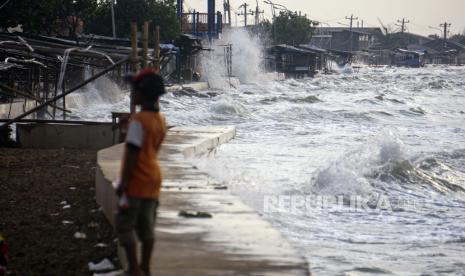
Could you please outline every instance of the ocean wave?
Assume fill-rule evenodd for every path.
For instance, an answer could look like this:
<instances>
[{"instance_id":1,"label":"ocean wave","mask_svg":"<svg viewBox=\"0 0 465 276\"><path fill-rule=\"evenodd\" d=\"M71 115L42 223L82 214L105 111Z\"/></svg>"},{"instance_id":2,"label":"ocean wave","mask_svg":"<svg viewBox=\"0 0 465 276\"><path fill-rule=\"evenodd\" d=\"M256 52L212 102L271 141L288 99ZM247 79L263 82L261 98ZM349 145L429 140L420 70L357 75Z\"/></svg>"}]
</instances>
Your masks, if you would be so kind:
<instances>
[{"instance_id":1,"label":"ocean wave","mask_svg":"<svg viewBox=\"0 0 465 276\"><path fill-rule=\"evenodd\" d=\"M381 192L389 192L393 183L406 190L421 189L433 190L441 194L455 194L460 193L465 194L465 185L453 179L461 179L465 174L455 177L450 177L451 174L458 174L456 168L450 168L434 157L413 160L409 159L405 145L396 137L390 131L368 141L362 146L345 154L325 167L316 171L311 181L311 188L313 192L330 195L368 195Z\"/></svg>"},{"instance_id":2,"label":"ocean wave","mask_svg":"<svg viewBox=\"0 0 465 276\"><path fill-rule=\"evenodd\" d=\"M323 101L319 99L318 96L313 95L309 95L309 96L302 98L287 99L289 100L289 101L297 103L314 103L321 102Z\"/></svg>"}]
</instances>

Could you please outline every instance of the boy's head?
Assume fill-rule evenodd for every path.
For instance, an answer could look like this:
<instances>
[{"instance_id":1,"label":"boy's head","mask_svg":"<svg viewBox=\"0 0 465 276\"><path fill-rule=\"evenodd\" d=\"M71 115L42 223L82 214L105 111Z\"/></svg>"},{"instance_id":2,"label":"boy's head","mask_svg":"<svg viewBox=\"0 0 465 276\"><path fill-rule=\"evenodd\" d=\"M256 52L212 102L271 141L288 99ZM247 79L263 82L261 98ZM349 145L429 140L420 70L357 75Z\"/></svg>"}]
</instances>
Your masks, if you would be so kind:
<instances>
[{"instance_id":1,"label":"boy's head","mask_svg":"<svg viewBox=\"0 0 465 276\"><path fill-rule=\"evenodd\" d=\"M152 68L146 68L141 70L135 75L128 77L128 81L131 83L134 93L134 98L135 104L141 105L147 103L145 104L150 104L154 103L158 101L159 97L165 94L165 89L163 79L160 75L156 74Z\"/></svg>"}]
</instances>

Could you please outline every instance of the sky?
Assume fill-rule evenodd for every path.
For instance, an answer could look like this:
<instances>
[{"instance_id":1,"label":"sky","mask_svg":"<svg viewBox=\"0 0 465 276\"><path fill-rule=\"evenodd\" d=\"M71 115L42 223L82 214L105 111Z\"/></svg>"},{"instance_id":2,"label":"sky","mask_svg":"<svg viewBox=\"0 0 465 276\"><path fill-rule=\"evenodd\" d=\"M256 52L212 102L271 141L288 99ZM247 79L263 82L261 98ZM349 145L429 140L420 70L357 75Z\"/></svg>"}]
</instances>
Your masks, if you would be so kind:
<instances>
[{"instance_id":1,"label":"sky","mask_svg":"<svg viewBox=\"0 0 465 276\"><path fill-rule=\"evenodd\" d=\"M415 33L423 35L434 34L442 35L439 24L446 22L451 23L450 35L465 32L465 0L322 0L318 1L314 0L272 0L272 2L286 6L289 10L296 11L300 11L305 14L310 18L322 22L324 26L341 26L350 22L344 18L352 14L360 20L364 20L364 26L371 27L379 27L380 25L378 18L382 21L384 25L389 26L394 30L398 29L397 20L404 18L411 22L406 26L409 32ZM207 12L207 0L184 0L184 6L202 12ZM242 3L246 2L255 8L257 0L229 0L232 8L237 9ZM265 18L271 18L271 7L263 2L263 0L258 0L260 9L265 11ZM223 7L223 0L216 0L217 9L222 11ZM243 25L243 16L237 18L238 26ZM253 22L253 17L249 16L248 22ZM235 23L235 16L232 16L233 26ZM357 26L356 21L353 26Z\"/></svg>"}]
</instances>

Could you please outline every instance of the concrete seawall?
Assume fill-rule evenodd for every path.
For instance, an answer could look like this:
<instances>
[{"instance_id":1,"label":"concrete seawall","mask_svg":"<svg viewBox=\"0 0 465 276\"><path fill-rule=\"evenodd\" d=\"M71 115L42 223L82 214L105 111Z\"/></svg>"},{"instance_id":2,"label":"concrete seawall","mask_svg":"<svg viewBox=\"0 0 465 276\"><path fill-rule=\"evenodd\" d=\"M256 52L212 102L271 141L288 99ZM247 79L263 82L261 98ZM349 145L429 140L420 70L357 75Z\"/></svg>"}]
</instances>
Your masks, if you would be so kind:
<instances>
[{"instance_id":1,"label":"concrete seawall","mask_svg":"<svg viewBox=\"0 0 465 276\"><path fill-rule=\"evenodd\" d=\"M235 137L235 127L176 127L169 130L166 140L162 147L159 157L164 175L163 190L161 195L156 228L156 242L154 256L152 262L152 271L157 275L305 275L309 275L308 265L305 260L269 223L265 221L253 210L241 202L239 198L230 194L226 188L211 181L206 174L197 169L186 159L207 152ZM118 177L124 144L121 144L99 151L98 156L96 178L96 198L104 213L112 224L117 200L111 182ZM178 215L180 211L205 212L211 214L212 218L187 218Z\"/></svg>"},{"instance_id":2,"label":"concrete seawall","mask_svg":"<svg viewBox=\"0 0 465 276\"><path fill-rule=\"evenodd\" d=\"M85 124L38 123L28 123L17 124L16 131L16 137L17 141L21 147L26 148L57 149L63 148L74 149L92 149L97 150L105 148L115 144L119 138L119 129L115 127L112 123L105 123L89 122Z\"/></svg>"}]
</instances>

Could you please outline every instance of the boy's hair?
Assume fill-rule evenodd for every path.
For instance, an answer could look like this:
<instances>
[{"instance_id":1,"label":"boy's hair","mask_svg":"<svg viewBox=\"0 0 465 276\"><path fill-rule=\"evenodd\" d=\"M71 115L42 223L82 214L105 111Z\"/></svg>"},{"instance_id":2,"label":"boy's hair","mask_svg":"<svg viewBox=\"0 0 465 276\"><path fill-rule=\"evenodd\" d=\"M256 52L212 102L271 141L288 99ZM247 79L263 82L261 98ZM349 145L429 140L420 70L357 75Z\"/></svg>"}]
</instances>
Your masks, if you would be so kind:
<instances>
[{"instance_id":1,"label":"boy's hair","mask_svg":"<svg viewBox=\"0 0 465 276\"><path fill-rule=\"evenodd\" d=\"M140 92L144 95L145 100L150 101L148 102L153 102L157 101L159 97L166 93L163 79L160 75L156 74L152 68L146 68L139 71L135 76L130 76L128 80L132 85L134 89Z\"/></svg>"}]
</instances>

